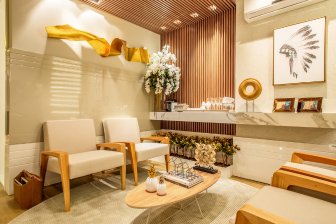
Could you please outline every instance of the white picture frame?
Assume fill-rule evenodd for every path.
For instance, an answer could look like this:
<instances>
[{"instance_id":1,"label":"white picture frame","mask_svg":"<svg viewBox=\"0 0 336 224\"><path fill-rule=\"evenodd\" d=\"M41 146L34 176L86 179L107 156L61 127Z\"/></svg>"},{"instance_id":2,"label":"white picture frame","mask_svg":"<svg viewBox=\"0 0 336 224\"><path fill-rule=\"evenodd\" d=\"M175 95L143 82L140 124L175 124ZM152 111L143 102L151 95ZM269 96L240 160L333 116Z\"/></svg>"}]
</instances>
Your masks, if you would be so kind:
<instances>
[{"instance_id":1,"label":"white picture frame","mask_svg":"<svg viewBox=\"0 0 336 224\"><path fill-rule=\"evenodd\" d=\"M326 37L326 17L323 17L275 29L273 33L273 85L289 85L296 84L317 83L326 81L325 74L325 65L326 57L325 53Z\"/></svg>"}]
</instances>

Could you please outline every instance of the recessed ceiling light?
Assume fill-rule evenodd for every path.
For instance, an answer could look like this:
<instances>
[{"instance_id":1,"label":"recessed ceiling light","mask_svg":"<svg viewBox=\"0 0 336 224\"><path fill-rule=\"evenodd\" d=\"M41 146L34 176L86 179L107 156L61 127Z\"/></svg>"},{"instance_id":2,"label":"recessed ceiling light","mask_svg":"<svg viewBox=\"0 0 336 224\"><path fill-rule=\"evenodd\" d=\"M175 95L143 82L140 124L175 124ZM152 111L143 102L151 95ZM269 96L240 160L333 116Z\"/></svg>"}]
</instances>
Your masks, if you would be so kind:
<instances>
[{"instance_id":1,"label":"recessed ceiling light","mask_svg":"<svg viewBox=\"0 0 336 224\"><path fill-rule=\"evenodd\" d=\"M190 14L191 17L195 18L199 16L197 13L194 13Z\"/></svg>"},{"instance_id":2,"label":"recessed ceiling light","mask_svg":"<svg viewBox=\"0 0 336 224\"><path fill-rule=\"evenodd\" d=\"M174 23L178 25L182 23L181 22L180 20L175 20Z\"/></svg>"},{"instance_id":3,"label":"recessed ceiling light","mask_svg":"<svg viewBox=\"0 0 336 224\"><path fill-rule=\"evenodd\" d=\"M167 28L164 26L162 26L161 29L165 30Z\"/></svg>"},{"instance_id":4,"label":"recessed ceiling light","mask_svg":"<svg viewBox=\"0 0 336 224\"><path fill-rule=\"evenodd\" d=\"M211 11L215 11L216 10L216 6L214 5L213 5L209 7Z\"/></svg>"},{"instance_id":5,"label":"recessed ceiling light","mask_svg":"<svg viewBox=\"0 0 336 224\"><path fill-rule=\"evenodd\" d=\"M100 0L90 0L98 4L102 1Z\"/></svg>"}]
</instances>

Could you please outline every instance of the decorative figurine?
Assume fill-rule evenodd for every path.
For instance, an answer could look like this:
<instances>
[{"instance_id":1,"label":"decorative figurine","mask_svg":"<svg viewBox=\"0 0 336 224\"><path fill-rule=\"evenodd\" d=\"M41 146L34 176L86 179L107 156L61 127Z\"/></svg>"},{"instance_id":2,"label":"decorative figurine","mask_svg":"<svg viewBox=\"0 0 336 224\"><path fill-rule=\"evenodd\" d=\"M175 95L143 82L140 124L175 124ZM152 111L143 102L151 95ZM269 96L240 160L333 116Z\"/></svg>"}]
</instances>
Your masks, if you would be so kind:
<instances>
[{"instance_id":1,"label":"decorative figurine","mask_svg":"<svg viewBox=\"0 0 336 224\"><path fill-rule=\"evenodd\" d=\"M195 170L199 170L204 172L213 173L213 174L219 172L215 169L214 168L214 164L216 161L216 155L215 148L213 145L203 144L196 143L195 158L196 160L194 168Z\"/></svg>"},{"instance_id":2,"label":"decorative figurine","mask_svg":"<svg viewBox=\"0 0 336 224\"><path fill-rule=\"evenodd\" d=\"M167 195L166 194L166 186L163 175L161 175L159 179L159 183L157 185L157 194L161 196Z\"/></svg>"},{"instance_id":3,"label":"decorative figurine","mask_svg":"<svg viewBox=\"0 0 336 224\"><path fill-rule=\"evenodd\" d=\"M157 186L158 182L156 176L155 178L156 174L156 171L154 167L154 165L151 165L150 169L148 170L148 174L149 176L146 181L146 191L152 193L156 192L157 190Z\"/></svg>"}]
</instances>

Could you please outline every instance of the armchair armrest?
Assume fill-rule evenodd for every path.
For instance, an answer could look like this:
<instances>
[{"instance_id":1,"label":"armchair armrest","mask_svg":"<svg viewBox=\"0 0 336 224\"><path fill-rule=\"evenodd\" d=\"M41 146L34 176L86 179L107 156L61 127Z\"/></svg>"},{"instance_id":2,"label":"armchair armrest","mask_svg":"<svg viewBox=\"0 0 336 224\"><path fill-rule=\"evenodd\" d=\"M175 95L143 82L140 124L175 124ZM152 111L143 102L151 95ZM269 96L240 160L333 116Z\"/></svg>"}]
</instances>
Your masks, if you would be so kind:
<instances>
[{"instance_id":1,"label":"armchair armrest","mask_svg":"<svg viewBox=\"0 0 336 224\"><path fill-rule=\"evenodd\" d=\"M44 151L40 153L40 176L42 179L44 185L44 183L45 175L48 163L49 157L50 156L56 157L58 159L60 166L60 172L63 173L68 173L69 175L69 162L68 153L63 151Z\"/></svg>"},{"instance_id":2,"label":"armchair armrest","mask_svg":"<svg viewBox=\"0 0 336 224\"><path fill-rule=\"evenodd\" d=\"M159 141L164 144L169 144L169 138L167 137L144 137L142 138L141 139L141 143L145 140Z\"/></svg>"},{"instance_id":3,"label":"armchair armrest","mask_svg":"<svg viewBox=\"0 0 336 224\"><path fill-rule=\"evenodd\" d=\"M295 223L291 221L264 210L248 204L245 204L237 213L236 220L236 224L255 224L259 223L266 224L272 224L276 223L281 224L295 224Z\"/></svg>"},{"instance_id":4,"label":"armchair armrest","mask_svg":"<svg viewBox=\"0 0 336 224\"><path fill-rule=\"evenodd\" d=\"M100 150L101 147L104 147L105 150L110 150L108 149L115 148L118 152L122 152L126 157L126 151L125 144L123 143L114 143L110 142L112 143L103 143L97 144L97 150Z\"/></svg>"},{"instance_id":5,"label":"armchair armrest","mask_svg":"<svg viewBox=\"0 0 336 224\"><path fill-rule=\"evenodd\" d=\"M325 164L332 165L336 166L336 159L322 156L316 155L300 152L294 152L292 156L291 162L296 163L302 164L305 161L320 163Z\"/></svg>"},{"instance_id":6,"label":"armchair armrest","mask_svg":"<svg viewBox=\"0 0 336 224\"><path fill-rule=\"evenodd\" d=\"M52 156L58 158L60 158L62 156L68 156L68 153L63 151L44 151L40 153L42 154L40 155L47 156Z\"/></svg>"}]
</instances>

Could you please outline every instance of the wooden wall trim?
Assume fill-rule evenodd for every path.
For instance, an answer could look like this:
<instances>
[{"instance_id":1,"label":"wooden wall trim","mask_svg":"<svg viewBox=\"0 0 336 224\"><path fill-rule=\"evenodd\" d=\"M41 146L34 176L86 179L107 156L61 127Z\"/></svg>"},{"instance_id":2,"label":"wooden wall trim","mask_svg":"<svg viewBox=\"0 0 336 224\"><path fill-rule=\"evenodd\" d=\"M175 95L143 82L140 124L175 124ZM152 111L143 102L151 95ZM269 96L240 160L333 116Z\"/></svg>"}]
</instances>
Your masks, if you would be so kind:
<instances>
[{"instance_id":1,"label":"wooden wall trim","mask_svg":"<svg viewBox=\"0 0 336 224\"><path fill-rule=\"evenodd\" d=\"M189 25L177 30L161 35L161 47L168 43L171 48L171 52L175 54L178 60L177 64L181 69L180 89L168 98L175 99L180 103L186 103L192 108L199 108L203 102L205 102L207 97L235 97L235 39L236 9L232 9ZM235 135L235 125L192 122L184 122L162 121L161 128L175 130L201 132L218 134Z\"/></svg>"}]
</instances>

